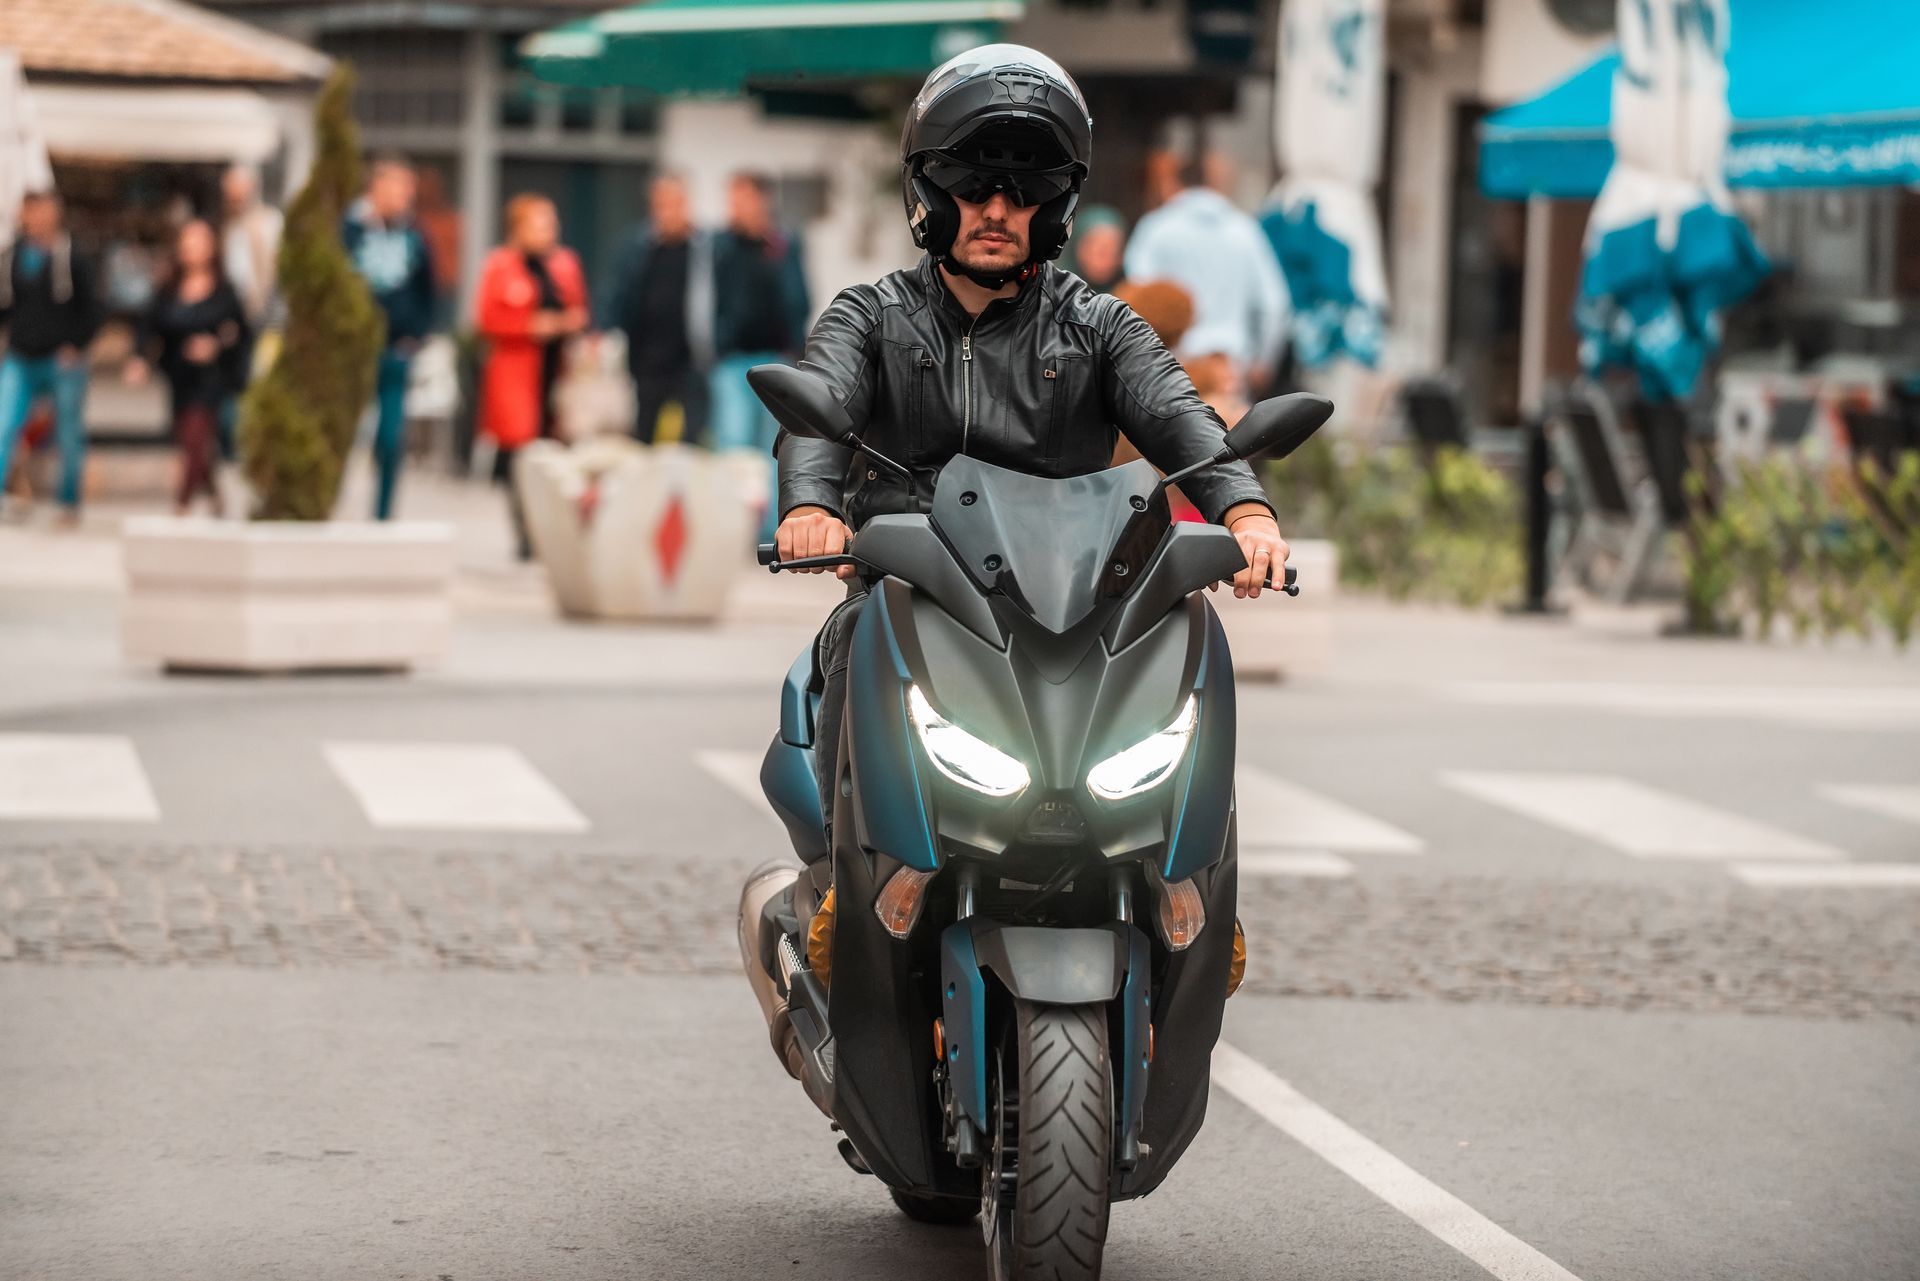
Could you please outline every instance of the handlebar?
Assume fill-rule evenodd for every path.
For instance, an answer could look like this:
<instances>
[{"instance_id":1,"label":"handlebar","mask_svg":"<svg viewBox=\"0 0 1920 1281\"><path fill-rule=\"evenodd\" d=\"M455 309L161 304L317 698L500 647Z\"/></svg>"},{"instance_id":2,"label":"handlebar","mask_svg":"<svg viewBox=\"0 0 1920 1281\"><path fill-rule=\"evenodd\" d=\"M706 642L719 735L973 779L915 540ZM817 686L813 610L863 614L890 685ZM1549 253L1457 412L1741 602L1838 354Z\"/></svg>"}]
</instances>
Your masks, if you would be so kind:
<instances>
[{"instance_id":1,"label":"handlebar","mask_svg":"<svg viewBox=\"0 0 1920 1281\"><path fill-rule=\"evenodd\" d=\"M782 570L833 566L851 562L851 556L841 556L805 558L782 562L779 557L778 543L758 543L756 549L756 563L767 567L770 572L776 573ZM1286 565L1283 583L1277 585L1269 575L1263 586L1268 589L1278 590L1291 597L1298 597L1297 567Z\"/></svg>"}]
</instances>

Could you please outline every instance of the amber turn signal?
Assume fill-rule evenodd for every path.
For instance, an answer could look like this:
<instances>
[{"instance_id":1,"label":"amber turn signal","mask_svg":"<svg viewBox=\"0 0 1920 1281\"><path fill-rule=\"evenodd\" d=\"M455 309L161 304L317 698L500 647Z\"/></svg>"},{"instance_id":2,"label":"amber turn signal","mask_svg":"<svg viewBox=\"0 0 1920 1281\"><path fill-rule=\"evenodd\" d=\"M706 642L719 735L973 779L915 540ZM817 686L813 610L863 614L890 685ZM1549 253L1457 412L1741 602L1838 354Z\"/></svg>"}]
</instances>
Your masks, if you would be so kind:
<instances>
[{"instance_id":1,"label":"amber turn signal","mask_svg":"<svg viewBox=\"0 0 1920 1281\"><path fill-rule=\"evenodd\" d=\"M1170 883L1156 875L1152 878L1158 903L1158 919L1164 941L1171 950L1180 951L1191 945L1205 926L1206 916L1202 896L1191 878Z\"/></svg>"},{"instance_id":2,"label":"amber turn signal","mask_svg":"<svg viewBox=\"0 0 1920 1281\"><path fill-rule=\"evenodd\" d=\"M875 914L882 925L894 938L904 940L909 936L922 907L925 889L935 873L902 867L891 876L883 887L875 903Z\"/></svg>"}]
</instances>

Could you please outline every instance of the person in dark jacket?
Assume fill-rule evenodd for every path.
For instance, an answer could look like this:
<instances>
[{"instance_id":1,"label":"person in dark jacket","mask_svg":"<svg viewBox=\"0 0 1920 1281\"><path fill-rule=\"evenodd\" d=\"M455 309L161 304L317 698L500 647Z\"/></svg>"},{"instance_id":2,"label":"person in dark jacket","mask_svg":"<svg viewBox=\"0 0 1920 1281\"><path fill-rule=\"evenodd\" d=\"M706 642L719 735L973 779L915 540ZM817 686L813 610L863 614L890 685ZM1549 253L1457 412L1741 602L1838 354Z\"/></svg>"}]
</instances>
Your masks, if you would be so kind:
<instances>
[{"instance_id":1,"label":"person in dark jacket","mask_svg":"<svg viewBox=\"0 0 1920 1281\"><path fill-rule=\"evenodd\" d=\"M712 377L712 424L714 449L750 449L764 456L773 446L778 424L749 388L745 375L754 365L793 360L805 341L809 304L801 246L797 236L780 229L774 218L772 180L758 173L739 173L730 181L730 224L715 236L713 254L714 336L715 360ZM760 538L771 539L777 519L776 504L769 500Z\"/></svg>"},{"instance_id":2,"label":"person in dark jacket","mask_svg":"<svg viewBox=\"0 0 1920 1281\"><path fill-rule=\"evenodd\" d=\"M704 438L708 403L708 381L713 353L712 240L693 226L689 197L683 179L669 174L656 177L648 189L649 220L635 230L616 262L610 291L599 306L602 330L620 329L626 337L626 357L636 396L635 435L642 443L653 443L660 414L668 403L679 403L683 416L682 440L690 445Z\"/></svg>"},{"instance_id":3,"label":"person in dark jacket","mask_svg":"<svg viewBox=\"0 0 1920 1281\"><path fill-rule=\"evenodd\" d=\"M171 271L156 292L141 327L134 357L124 372L129 381L141 384L150 375L146 360L152 357L169 385L174 436L181 452L181 470L176 496L176 513L184 515L198 495L205 493L216 516L224 511L215 478L221 419L225 406L242 388L250 335L245 308L236 290L225 277L214 230L205 220L193 219L179 230Z\"/></svg>"},{"instance_id":4,"label":"person in dark jacket","mask_svg":"<svg viewBox=\"0 0 1920 1281\"><path fill-rule=\"evenodd\" d=\"M412 359L433 327L437 301L432 254L412 215L417 185L415 170L406 159L390 155L377 158L372 166L367 192L349 211L342 235L344 248L368 285L387 320L386 345L381 356L376 394L377 416L374 453L378 474L375 504L376 519L390 519L405 446L405 404Z\"/></svg>"},{"instance_id":5,"label":"person in dark jacket","mask_svg":"<svg viewBox=\"0 0 1920 1281\"><path fill-rule=\"evenodd\" d=\"M76 252L63 224L61 200L51 192L29 194L22 203L19 238L0 253L0 323L7 331L7 350L0 362L0 504L12 461L13 451L35 400L45 395L53 401L55 430L61 463L58 497L67 523L78 523L86 445L84 407L88 376L86 353L102 321L92 262Z\"/></svg>"},{"instance_id":6,"label":"person in dark jacket","mask_svg":"<svg viewBox=\"0 0 1920 1281\"><path fill-rule=\"evenodd\" d=\"M1107 468L1120 432L1165 473L1208 458L1219 449L1226 429L1146 322L1119 300L1052 266L1067 236L1091 151L1091 124L1080 92L1065 71L1038 51L1006 44L972 51L933 71L911 109L901 143L902 187L910 228L926 255L917 266L841 292L814 325L800 367L824 377L867 442L912 470L912 484L859 462L856 452L836 442L779 434L779 558L837 555L856 528L878 514L927 509L941 467L960 453L1035 475L1066 478ZM1244 462L1191 476L1182 487L1204 516L1230 529L1249 562L1232 580L1235 596L1257 597L1268 575L1280 576L1289 551L1260 483ZM815 652L826 681L815 729L823 811L829 816L853 625L864 598L856 586L821 631Z\"/></svg>"}]
</instances>

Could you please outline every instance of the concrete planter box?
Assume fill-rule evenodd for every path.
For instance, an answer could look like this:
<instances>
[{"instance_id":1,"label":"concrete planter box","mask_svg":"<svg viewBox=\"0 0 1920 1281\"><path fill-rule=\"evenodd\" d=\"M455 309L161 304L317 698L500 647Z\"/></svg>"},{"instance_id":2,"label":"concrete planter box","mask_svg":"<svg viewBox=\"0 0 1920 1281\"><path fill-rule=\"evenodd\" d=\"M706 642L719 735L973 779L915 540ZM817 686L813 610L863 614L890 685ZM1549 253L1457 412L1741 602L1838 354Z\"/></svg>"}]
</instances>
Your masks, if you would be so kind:
<instances>
[{"instance_id":1,"label":"concrete planter box","mask_svg":"<svg viewBox=\"0 0 1920 1281\"><path fill-rule=\"evenodd\" d=\"M125 522L122 545L128 587L123 617L123 650L131 659L157 661L168 669L255 672L361 669L402 670L447 653L451 630L450 582L455 558L452 527L428 522L364 523L229 522L203 518L142 517Z\"/></svg>"},{"instance_id":2,"label":"concrete planter box","mask_svg":"<svg viewBox=\"0 0 1920 1281\"><path fill-rule=\"evenodd\" d=\"M1333 543L1323 540L1290 541L1290 563L1297 568L1301 595L1292 598L1264 593L1258 600L1235 599L1226 587L1209 596L1223 623L1237 677L1242 680L1277 680L1283 677L1324 673L1330 665L1334 639L1334 614L1338 585L1338 553Z\"/></svg>"},{"instance_id":3,"label":"concrete planter box","mask_svg":"<svg viewBox=\"0 0 1920 1281\"><path fill-rule=\"evenodd\" d=\"M718 618L748 558L749 540L765 496L768 460L749 453L715 455L683 446L646 447L624 437L596 437L569 448L549 440L525 445L516 459L514 479L533 547L545 569L558 606L567 615L585 618L705 622Z\"/></svg>"}]
</instances>

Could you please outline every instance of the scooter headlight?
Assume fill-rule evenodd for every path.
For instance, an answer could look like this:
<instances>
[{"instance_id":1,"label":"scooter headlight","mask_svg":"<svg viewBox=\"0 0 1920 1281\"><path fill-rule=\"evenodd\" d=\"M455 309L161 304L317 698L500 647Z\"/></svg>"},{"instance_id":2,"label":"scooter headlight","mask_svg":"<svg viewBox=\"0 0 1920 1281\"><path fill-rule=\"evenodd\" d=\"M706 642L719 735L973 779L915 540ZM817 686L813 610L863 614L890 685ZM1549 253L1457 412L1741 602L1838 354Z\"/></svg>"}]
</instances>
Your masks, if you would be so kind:
<instances>
[{"instance_id":1,"label":"scooter headlight","mask_svg":"<svg viewBox=\"0 0 1920 1281\"><path fill-rule=\"evenodd\" d=\"M911 685L908 692L909 713L929 756L943 775L971 789L995 797L1009 797L1025 789L1031 779L1027 768L1018 760L951 722L935 710L917 685Z\"/></svg>"},{"instance_id":2,"label":"scooter headlight","mask_svg":"<svg viewBox=\"0 0 1920 1281\"><path fill-rule=\"evenodd\" d=\"M1168 778L1184 753L1197 721L1197 700L1191 694L1175 720L1160 731L1097 764L1089 773L1087 783L1092 794L1107 800L1118 800L1137 795Z\"/></svg>"}]
</instances>

